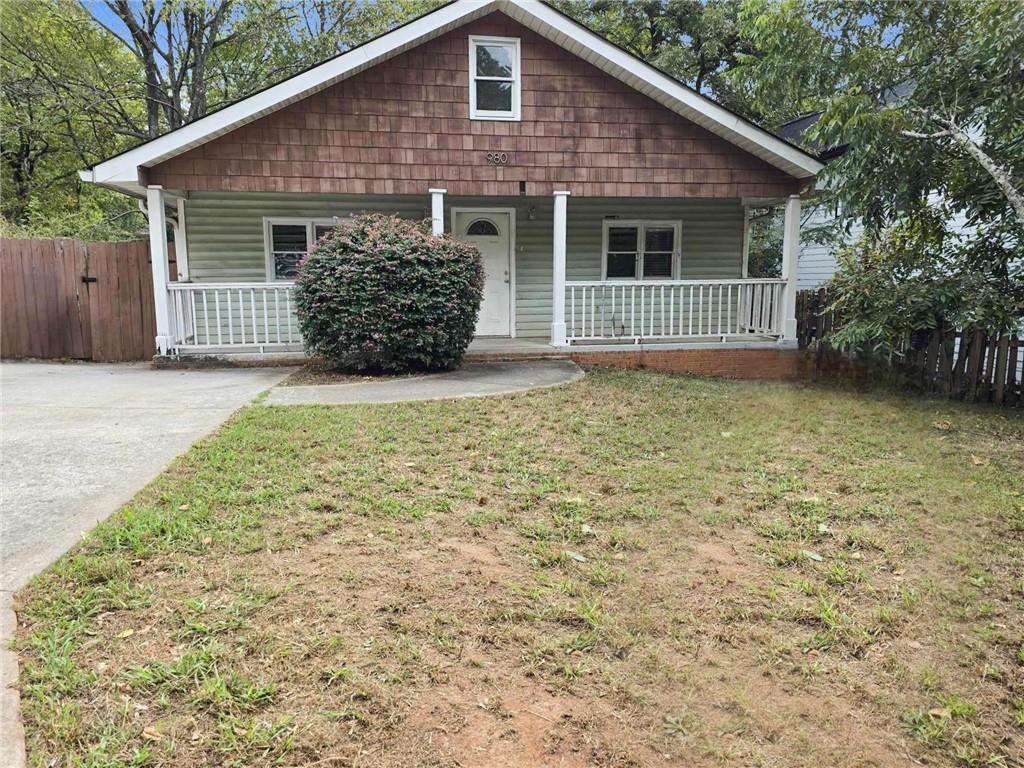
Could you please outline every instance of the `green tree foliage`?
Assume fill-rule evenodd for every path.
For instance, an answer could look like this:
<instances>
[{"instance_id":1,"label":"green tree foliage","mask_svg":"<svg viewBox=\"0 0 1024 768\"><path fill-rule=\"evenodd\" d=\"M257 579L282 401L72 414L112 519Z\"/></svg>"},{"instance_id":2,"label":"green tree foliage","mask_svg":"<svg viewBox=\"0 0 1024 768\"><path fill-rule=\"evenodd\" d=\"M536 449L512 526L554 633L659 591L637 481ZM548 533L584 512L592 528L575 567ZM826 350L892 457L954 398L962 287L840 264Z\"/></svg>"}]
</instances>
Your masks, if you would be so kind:
<instances>
[{"instance_id":1,"label":"green tree foliage","mask_svg":"<svg viewBox=\"0 0 1024 768\"><path fill-rule=\"evenodd\" d=\"M139 135L131 129L143 112L134 97L141 76L131 57L116 40L90 23L88 14L71 0L24 0L0 5L0 180L4 233L30 232L44 236L77 233L94 238L121 237L142 223L134 207L120 195L79 183L76 171L104 154L114 154Z\"/></svg>"},{"instance_id":2,"label":"green tree foliage","mask_svg":"<svg viewBox=\"0 0 1024 768\"><path fill-rule=\"evenodd\" d=\"M559 0L555 6L618 45L706 95L710 95L726 105L749 115L750 104L734 92L727 73L745 57L753 54L749 36L744 35L739 23L743 0Z\"/></svg>"},{"instance_id":3,"label":"green tree foliage","mask_svg":"<svg viewBox=\"0 0 1024 768\"><path fill-rule=\"evenodd\" d=\"M847 146L845 154L829 164L823 177L848 219L864 222L866 232L860 245L845 255L836 285L850 295L841 301L849 328L845 340L878 342L879 329L908 331L951 318L993 329L1017 325L1024 316L1024 120L1024 86L1021 52L1024 48L1024 5L996 0L964 0L892 2L881 0L751 0L741 16L761 54L730 73L735 85L765 111L782 95L823 114L806 138L812 146ZM957 233L948 223L960 221Z\"/></svg>"},{"instance_id":4,"label":"green tree foliage","mask_svg":"<svg viewBox=\"0 0 1024 768\"><path fill-rule=\"evenodd\" d=\"M863 351L886 351L893 342L919 330L931 330L942 324L946 327L1000 329L1013 328L1019 320L1023 297L1018 288L1009 290L1005 282L984 269L977 269L961 258L956 234L949 231L943 212L937 207L931 207L881 230L878 236L839 251L840 268L832 281L836 294L835 306L845 321L832 340L833 344Z\"/></svg>"},{"instance_id":5,"label":"green tree foliage","mask_svg":"<svg viewBox=\"0 0 1024 768\"><path fill-rule=\"evenodd\" d=\"M779 278L781 274L783 235L783 217L777 208L762 208L751 210L748 238L748 277Z\"/></svg>"},{"instance_id":6,"label":"green tree foliage","mask_svg":"<svg viewBox=\"0 0 1024 768\"><path fill-rule=\"evenodd\" d=\"M133 238L144 223L131 199L79 182L77 170L192 120L344 50L438 4L438 0L381 0L372 4L350 0L129 0L23 0L0 4L0 118L2 122L0 231L6 234L71 235L97 239Z\"/></svg>"}]
</instances>

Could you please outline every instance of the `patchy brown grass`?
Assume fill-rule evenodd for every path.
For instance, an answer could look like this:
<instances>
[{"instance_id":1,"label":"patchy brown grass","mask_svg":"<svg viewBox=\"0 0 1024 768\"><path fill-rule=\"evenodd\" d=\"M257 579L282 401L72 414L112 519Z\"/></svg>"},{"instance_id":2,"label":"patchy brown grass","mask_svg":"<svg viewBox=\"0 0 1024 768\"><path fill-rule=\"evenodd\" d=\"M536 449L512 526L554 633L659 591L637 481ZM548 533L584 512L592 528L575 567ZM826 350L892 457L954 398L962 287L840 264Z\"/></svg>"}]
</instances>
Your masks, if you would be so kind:
<instances>
[{"instance_id":1,"label":"patchy brown grass","mask_svg":"<svg viewBox=\"0 0 1024 768\"><path fill-rule=\"evenodd\" d=\"M640 372L592 371L583 381L561 388L495 399L356 407L248 408L195 448L88 540L19 595L24 710L33 765L65 766L350 765L355 766L897 766L921 764L1019 766L1024 744L1024 423L1019 417L944 403L776 385L718 382Z\"/></svg>"}]
</instances>

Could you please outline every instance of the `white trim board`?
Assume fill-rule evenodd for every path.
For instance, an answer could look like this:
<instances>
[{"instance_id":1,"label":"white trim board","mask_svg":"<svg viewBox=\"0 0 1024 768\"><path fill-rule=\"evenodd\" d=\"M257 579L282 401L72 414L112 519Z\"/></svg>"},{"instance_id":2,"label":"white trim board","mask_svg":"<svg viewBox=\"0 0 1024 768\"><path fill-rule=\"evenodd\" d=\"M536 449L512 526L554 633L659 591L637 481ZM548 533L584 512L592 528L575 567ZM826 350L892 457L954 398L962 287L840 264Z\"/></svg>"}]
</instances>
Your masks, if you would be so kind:
<instances>
[{"instance_id":1,"label":"white trim board","mask_svg":"<svg viewBox=\"0 0 1024 768\"><path fill-rule=\"evenodd\" d=\"M796 178L812 178L824 167L808 154L678 82L538 0L457 0L345 53L184 126L80 172L82 180L138 194L145 187L140 183L139 168L153 166L238 128L490 12L499 11L686 118Z\"/></svg>"}]
</instances>

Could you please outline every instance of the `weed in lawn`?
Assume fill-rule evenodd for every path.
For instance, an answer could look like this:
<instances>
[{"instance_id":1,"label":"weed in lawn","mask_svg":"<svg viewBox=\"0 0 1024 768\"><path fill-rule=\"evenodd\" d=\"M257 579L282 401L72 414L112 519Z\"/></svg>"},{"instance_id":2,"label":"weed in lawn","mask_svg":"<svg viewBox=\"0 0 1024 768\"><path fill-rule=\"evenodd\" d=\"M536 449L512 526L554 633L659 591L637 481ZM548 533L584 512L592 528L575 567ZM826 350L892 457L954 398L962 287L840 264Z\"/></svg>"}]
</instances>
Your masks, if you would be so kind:
<instances>
[{"instance_id":1,"label":"weed in lawn","mask_svg":"<svg viewBox=\"0 0 1024 768\"><path fill-rule=\"evenodd\" d=\"M1011 764L1024 722L1019 686L1021 622L1017 524L1024 496L1024 426L1002 414L942 403L943 415L958 429L937 433L933 402L766 384L715 382L643 372L597 371L570 387L495 399L360 407L246 408L185 457L19 597L23 705L33 762L75 765L307 765L326 760L378 768L393 765L821 765L901 765L907 758L940 766ZM969 456L986 456L984 483Z\"/></svg>"},{"instance_id":2,"label":"weed in lawn","mask_svg":"<svg viewBox=\"0 0 1024 768\"><path fill-rule=\"evenodd\" d=\"M351 680L355 677L355 671L348 667L344 666L323 671L321 677L327 685L343 684Z\"/></svg>"},{"instance_id":3,"label":"weed in lawn","mask_svg":"<svg viewBox=\"0 0 1024 768\"><path fill-rule=\"evenodd\" d=\"M272 722L254 717L240 717L232 715L221 715L216 722L216 735L211 745L214 749L222 754L222 764L232 766L247 766L258 760L262 763L272 764L281 762L293 748L295 728L290 719L284 718Z\"/></svg>"}]
</instances>

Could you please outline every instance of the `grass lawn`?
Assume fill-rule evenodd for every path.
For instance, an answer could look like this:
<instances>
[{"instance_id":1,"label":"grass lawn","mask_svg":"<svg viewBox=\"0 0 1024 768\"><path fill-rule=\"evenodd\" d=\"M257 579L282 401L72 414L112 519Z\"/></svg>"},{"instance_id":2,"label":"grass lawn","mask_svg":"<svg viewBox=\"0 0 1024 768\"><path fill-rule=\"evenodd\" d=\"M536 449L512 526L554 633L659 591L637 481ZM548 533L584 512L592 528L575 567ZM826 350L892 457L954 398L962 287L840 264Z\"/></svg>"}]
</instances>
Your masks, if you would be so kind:
<instances>
[{"instance_id":1,"label":"grass lawn","mask_svg":"<svg viewBox=\"0 0 1024 768\"><path fill-rule=\"evenodd\" d=\"M18 597L23 704L31 762L38 766L710 766L1024 765L1024 420L1018 416L942 402L779 385L713 381L640 372L595 371L573 385L503 398L359 407L248 408L174 464L163 476Z\"/></svg>"}]
</instances>

